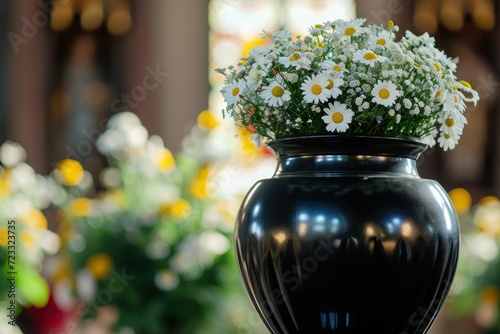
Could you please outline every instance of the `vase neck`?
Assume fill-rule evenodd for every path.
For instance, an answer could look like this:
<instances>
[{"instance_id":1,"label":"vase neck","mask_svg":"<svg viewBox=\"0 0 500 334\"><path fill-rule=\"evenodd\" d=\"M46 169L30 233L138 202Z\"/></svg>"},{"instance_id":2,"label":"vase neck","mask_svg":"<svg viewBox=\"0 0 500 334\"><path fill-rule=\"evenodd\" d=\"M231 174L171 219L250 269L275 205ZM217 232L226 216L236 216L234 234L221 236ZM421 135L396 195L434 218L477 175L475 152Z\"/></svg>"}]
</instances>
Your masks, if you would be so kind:
<instances>
[{"instance_id":1,"label":"vase neck","mask_svg":"<svg viewBox=\"0 0 500 334\"><path fill-rule=\"evenodd\" d=\"M422 141L412 138L400 137L329 135L319 135L315 136L291 137L276 140L268 143L268 147L273 151L279 162L274 176L279 177L305 175L304 176L333 176L340 175L379 176L390 174L394 176L419 177L416 165L417 158L427 147Z\"/></svg>"},{"instance_id":2,"label":"vase neck","mask_svg":"<svg viewBox=\"0 0 500 334\"><path fill-rule=\"evenodd\" d=\"M363 155L313 155L307 156L283 157L279 159L275 175L276 177L285 176L296 176L301 175L314 176L318 175L325 176L349 175L354 176L371 176L387 174L412 177L419 177L415 160L410 158Z\"/></svg>"}]
</instances>

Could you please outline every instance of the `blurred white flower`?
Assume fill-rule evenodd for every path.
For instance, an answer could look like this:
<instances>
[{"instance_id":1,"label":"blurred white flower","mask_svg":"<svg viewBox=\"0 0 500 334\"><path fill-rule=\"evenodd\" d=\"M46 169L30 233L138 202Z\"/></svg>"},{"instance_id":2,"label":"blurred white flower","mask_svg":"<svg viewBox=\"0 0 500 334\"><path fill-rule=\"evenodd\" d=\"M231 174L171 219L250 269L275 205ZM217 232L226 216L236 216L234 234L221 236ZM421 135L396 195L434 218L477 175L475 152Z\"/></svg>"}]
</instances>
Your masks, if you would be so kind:
<instances>
[{"instance_id":1,"label":"blurred white flower","mask_svg":"<svg viewBox=\"0 0 500 334\"><path fill-rule=\"evenodd\" d=\"M128 112L124 112L113 115L107 123L107 129L97 140L96 144L98 151L105 155L111 155L116 158L120 158L128 153L130 153L146 144L149 135L147 130L142 125L139 119L135 114Z\"/></svg>"},{"instance_id":2,"label":"blurred white flower","mask_svg":"<svg viewBox=\"0 0 500 334\"><path fill-rule=\"evenodd\" d=\"M91 272L86 269L81 269L77 274L76 281L77 281L76 285L77 293L80 299L84 301L89 301L94 298L97 291L97 284Z\"/></svg>"},{"instance_id":3,"label":"blurred white flower","mask_svg":"<svg viewBox=\"0 0 500 334\"><path fill-rule=\"evenodd\" d=\"M167 269L159 271L155 274L154 280L156 285L156 286L162 290L167 291L174 290L179 284L180 280L178 276L173 272Z\"/></svg>"},{"instance_id":4,"label":"blurred white flower","mask_svg":"<svg viewBox=\"0 0 500 334\"><path fill-rule=\"evenodd\" d=\"M8 167L12 167L20 163L25 161L26 157L26 152L23 147L19 144L11 141L5 141L0 148L0 161L4 166Z\"/></svg>"}]
</instances>

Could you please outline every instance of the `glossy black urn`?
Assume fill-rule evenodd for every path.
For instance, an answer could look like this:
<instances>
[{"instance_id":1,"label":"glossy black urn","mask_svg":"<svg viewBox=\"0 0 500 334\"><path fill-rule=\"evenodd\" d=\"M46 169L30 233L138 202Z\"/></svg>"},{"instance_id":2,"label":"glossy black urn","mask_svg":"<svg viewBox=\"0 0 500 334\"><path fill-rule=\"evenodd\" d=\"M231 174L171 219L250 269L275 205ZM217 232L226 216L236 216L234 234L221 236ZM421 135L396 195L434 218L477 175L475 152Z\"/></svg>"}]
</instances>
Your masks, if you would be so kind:
<instances>
[{"instance_id":1,"label":"glossy black urn","mask_svg":"<svg viewBox=\"0 0 500 334\"><path fill-rule=\"evenodd\" d=\"M235 245L238 264L246 289L254 306L271 333L280 334L352 333L409 334L425 334L435 319L447 295L455 273L460 241L457 215L447 194L436 181L420 178L416 165L417 158L426 148L425 143L418 139L403 137L332 135L315 135L280 139L267 143L278 159L276 172L271 178L258 181L249 191L238 213L235 230Z\"/></svg>"}]
</instances>

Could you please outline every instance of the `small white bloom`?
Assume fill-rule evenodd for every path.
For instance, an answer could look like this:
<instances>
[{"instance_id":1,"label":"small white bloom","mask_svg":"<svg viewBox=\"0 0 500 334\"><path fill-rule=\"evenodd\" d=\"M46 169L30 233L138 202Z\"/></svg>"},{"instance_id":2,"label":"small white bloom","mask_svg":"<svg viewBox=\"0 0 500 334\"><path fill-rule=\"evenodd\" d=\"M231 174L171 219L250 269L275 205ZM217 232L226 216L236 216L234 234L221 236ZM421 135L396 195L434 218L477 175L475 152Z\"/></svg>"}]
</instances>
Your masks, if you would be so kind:
<instances>
[{"instance_id":1,"label":"small white bloom","mask_svg":"<svg viewBox=\"0 0 500 334\"><path fill-rule=\"evenodd\" d=\"M1 145L0 150L0 162L6 167L13 167L18 164L25 161L26 157L26 152L23 147L19 144L11 141L7 141Z\"/></svg>"},{"instance_id":2,"label":"small white bloom","mask_svg":"<svg viewBox=\"0 0 500 334\"><path fill-rule=\"evenodd\" d=\"M260 94L266 103L273 107L278 107L283 105L283 104L291 99L291 93L287 90L281 85L276 81L272 81L268 86L264 87L262 92Z\"/></svg>"},{"instance_id":3,"label":"small white bloom","mask_svg":"<svg viewBox=\"0 0 500 334\"><path fill-rule=\"evenodd\" d=\"M388 107L394 104L397 97L401 96L401 92L397 90L397 86L393 83L389 81L381 81L379 80L377 84L372 88L371 94L373 95L372 102Z\"/></svg>"},{"instance_id":4,"label":"small white bloom","mask_svg":"<svg viewBox=\"0 0 500 334\"><path fill-rule=\"evenodd\" d=\"M324 102L328 100L331 95L331 91L327 88L330 83L324 75L313 75L305 79L300 88L303 92L305 102L309 103L314 102L312 103Z\"/></svg>"},{"instance_id":5,"label":"small white bloom","mask_svg":"<svg viewBox=\"0 0 500 334\"><path fill-rule=\"evenodd\" d=\"M327 125L326 130L332 132L336 131L339 132L345 132L349 127L349 125L352 121L352 117L354 116L354 112L350 109L348 109L346 105L339 102L335 101L333 105L330 103L328 104L328 108L323 108L327 115L322 117L322 119Z\"/></svg>"},{"instance_id":6,"label":"small white bloom","mask_svg":"<svg viewBox=\"0 0 500 334\"><path fill-rule=\"evenodd\" d=\"M229 105L233 105L239 102L240 98L240 96L243 92L246 86L245 82L242 80L233 80L233 81L223 88L222 92L225 102Z\"/></svg>"}]
</instances>

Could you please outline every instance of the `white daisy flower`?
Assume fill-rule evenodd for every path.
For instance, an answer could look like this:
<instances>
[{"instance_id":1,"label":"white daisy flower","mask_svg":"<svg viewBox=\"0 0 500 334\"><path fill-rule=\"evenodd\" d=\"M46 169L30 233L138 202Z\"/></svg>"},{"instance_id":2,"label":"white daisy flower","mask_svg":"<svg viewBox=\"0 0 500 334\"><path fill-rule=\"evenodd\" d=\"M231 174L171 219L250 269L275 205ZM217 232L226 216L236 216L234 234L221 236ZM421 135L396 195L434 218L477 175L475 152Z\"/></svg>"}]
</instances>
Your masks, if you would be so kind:
<instances>
[{"instance_id":1,"label":"white daisy flower","mask_svg":"<svg viewBox=\"0 0 500 334\"><path fill-rule=\"evenodd\" d=\"M259 94L264 100L267 104L273 107L278 107L283 105L283 104L291 99L291 93L287 90L275 80L265 87L263 87L263 91Z\"/></svg>"},{"instance_id":2,"label":"white daisy flower","mask_svg":"<svg viewBox=\"0 0 500 334\"><path fill-rule=\"evenodd\" d=\"M392 106L395 102L397 98L401 95L401 92L397 90L397 86L393 83L389 81L379 81L374 86L370 93L373 95L372 101L380 105L387 107Z\"/></svg>"},{"instance_id":3,"label":"white daisy flower","mask_svg":"<svg viewBox=\"0 0 500 334\"><path fill-rule=\"evenodd\" d=\"M332 132L336 131L339 132L345 132L349 127L349 125L352 121L352 117L354 116L354 112L350 109L348 109L346 105L339 102L335 101L333 105L330 103L328 104L328 108L323 108L327 115L323 116L322 119L327 125L326 130Z\"/></svg>"},{"instance_id":4,"label":"white daisy flower","mask_svg":"<svg viewBox=\"0 0 500 334\"><path fill-rule=\"evenodd\" d=\"M475 107L476 106L478 101L479 101L479 95L477 91L473 90L471 84L464 80L461 80L457 82L456 81L454 86L453 87L455 91L457 91L464 101L469 102L473 102ZM471 95L469 98L464 95L460 90L461 90Z\"/></svg>"},{"instance_id":5,"label":"white daisy flower","mask_svg":"<svg viewBox=\"0 0 500 334\"><path fill-rule=\"evenodd\" d=\"M444 109L448 111L453 111L451 112L458 110L459 112L463 112L466 110L466 106L464 101L457 92L452 93L448 92L445 97L444 102Z\"/></svg>"},{"instance_id":6,"label":"white daisy flower","mask_svg":"<svg viewBox=\"0 0 500 334\"><path fill-rule=\"evenodd\" d=\"M456 134L461 135L465 126L468 122L465 116L461 113L457 111L450 111L452 112L447 112L438 119L439 123L441 123L440 131L452 134Z\"/></svg>"},{"instance_id":7,"label":"white daisy flower","mask_svg":"<svg viewBox=\"0 0 500 334\"><path fill-rule=\"evenodd\" d=\"M295 52L285 57L279 57L279 58L278 62L282 64L287 68L291 67L289 66L295 67L299 66L300 68L299 60L305 61L304 60L304 59L308 60L308 59L304 57L298 52Z\"/></svg>"},{"instance_id":8,"label":"white daisy flower","mask_svg":"<svg viewBox=\"0 0 500 334\"><path fill-rule=\"evenodd\" d=\"M366 64L372 67L374 66L376 62L385 62L388 58L378 55L372 51L367 49L363 49L357 51L353 53L353 61L362 62L360 63Z\"/></svg>"},{"instance_id":9,"label":"white daisy flower","mask_svg":"<svg viewBox=\"0 0 500 334\"><path fill-rule=\"evenodd\" d=\"M260 62L262 59L263 58L270 53L272 49L271 46L265 45L261 46L256 46L252 48L249 52L249 57L253 58L255 61L256 62Z\"/></svg>"},{"instance_id":10,"label":"white daisy flower","mask_svg":"<svg viewBox=\"0 0 500 334\"><path fill-rule=\"evenodd\" d=\"M262 82L263 77L266 75L266 71L265 71L259 66L255 66L249 71L248 76L248 82L247 82L249 87L255 87L259 86Z\"/></svg>"},{"instance_id":11,"label":"white daisy flower","mask_svg":"<svg viewBox=\"0 0 500 334\"><path fill-rule=\"evenodd\" d=\"M328 86L326 87L329 91L330 89L331 97L336 98L343 93L342 92L342 91L338 88L344 84L344 80L341 77L333 75L327 75Z\"/></svg>"},{"instance_id":12,"label":"white daisy flower","mask_svg":"<svg viewBox=\"0 0 500 334\"><path fill-rule=\"evenodd\" d=\"M334 33L342 37L347 36L357 36L363 33L364 32L364 28L362 26L366 20L358 18L353 20L348 21L342 20L337 20L335 23L335 29Z\"/></svg>"},{"instance_id":13,"label":"white daisy flower","mask_svg":"<svg viewBox=\"0 0 500 334\"><path fill-rule=\"evenodd\" d=\"M438 132L436 131L438 130L434 130L425 136L421 138L429 147L430 148L434 147L436 143L436 142L435 138Z\"/></svg>"},{"instance_id":14,"label":"white daisy flower","mask_svg":"<svg viewBox=\"0 0 500 334\"><path fill-rule=\"evenodd\" d=\"M311 77L307 77L301 85L300 87L303 92L305 102L310 103L312 102L316 104L320 102L326 102L331 95L331 91L327 88L330 84L327 77L323 75L317 75L313 74Z\"/></svg>"},{"instance_id":15,"label":"white daisy flower","mask_svg":"<svg viewBox=\"0 0 500 334\"><path fill-rule=\"evenodd\" d=\"M225 102L229 105L233 105L239 102L240 100L240 96L243 92L246 86L245 82L244 81L240 79L241 80L234 80L226 86L223 88L222 92Z\"/></svg>"},{"instance_id":16,"label":"white daisy flower","mask_svg":"<svg viewBox=\"0 0 500 334\"><path fill-rule=\"evenodd\" d=\"M291 32L286 30L281 30L277 32L276 32L271 35L271 38L274 40L289 40L287 39L291 38Z\"/></svg>"},{"instance_id":17,"label":"white daisy flower","mask_svg":"<svg viewBox=\"0 0 500 334\"><path fill-rule=\"evenodd\" d=\"M388 48L392 45L393 41L392 37L390 32L386 30L382 30L382 31L375 35L370 36L368 43L370 43L368 45L370 49L375 49L375 47L383 47Z\"/></svg>"},{"instance_id":18,"label":"white daisy flower","mask_svg":"<svg viewBox=\"0 0 500 334\"><path fill-rule=\"evenodd\" d=\"M344 72L348 72L345 69L345 64L341 63L337 63L333 61L329 60L327 60L320 63L318 66L324 70L342 78L344 77Z\"/></svg>"},{"instance_id":19,"label":"white daisy flower","mask_svg":"<svg viewBox=\"0 0 500 334\"><path fill-rule=\"evenodd\" d=\"M442 132L438 139L439 146L445 151L454 149L457 144L459 139L459 135L454 135L444 132Z\"/></svg>"}]
</instances>

